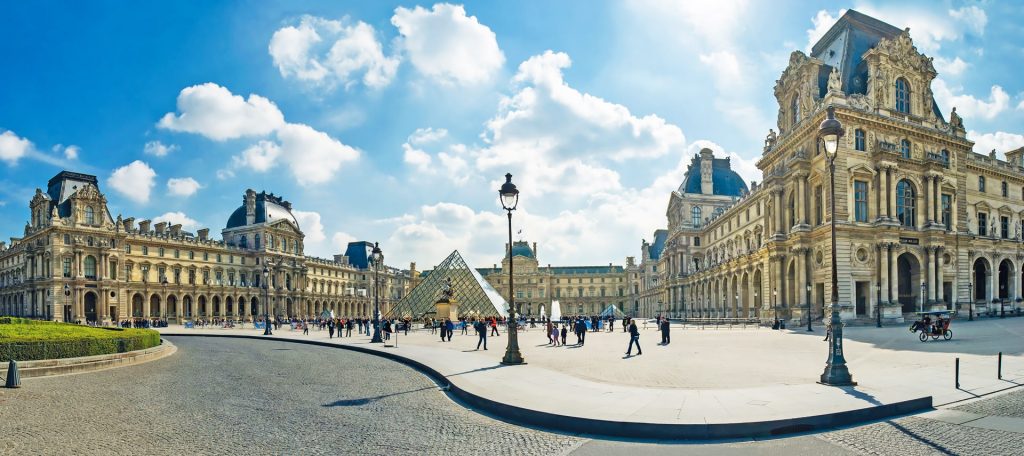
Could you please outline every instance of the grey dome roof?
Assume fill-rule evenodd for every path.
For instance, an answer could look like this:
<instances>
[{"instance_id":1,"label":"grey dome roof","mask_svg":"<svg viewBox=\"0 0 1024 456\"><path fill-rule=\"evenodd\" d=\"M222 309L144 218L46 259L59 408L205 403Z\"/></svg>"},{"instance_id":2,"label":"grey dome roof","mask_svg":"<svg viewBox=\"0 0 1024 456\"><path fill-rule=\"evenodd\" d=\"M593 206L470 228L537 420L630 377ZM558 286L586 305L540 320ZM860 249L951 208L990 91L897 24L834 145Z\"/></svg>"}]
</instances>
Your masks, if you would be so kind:
<instances>
[{"instance_id":1,"label":"grey dome roof","mask_svg":"<svg viewBox=\"0 0 1024 456\"><path fill-rule=\"evenodd\" d=\"M271 223L282 219L290 221L295 227L300 229L298 221L291 212L291 203L285 201L280 197L262 192L255 195L255 218L254 223L258 224L270 222ZM246 226L246 209L244 204L236 209L230 216L227 222L225 229L229 229L239 227Z\"/></svg>"},{"instance_id":2,"label":"grey dome roof","mask_svg":"<svg viewBox=\"0 0 1024 456\"><path fill-rule=\"evenodd\" d=\"M511 254L513 256L521 256L531 258L535 258L535 254L527 242L523 241L515 241L513 244Z\"/></svg>"}]
</instances>

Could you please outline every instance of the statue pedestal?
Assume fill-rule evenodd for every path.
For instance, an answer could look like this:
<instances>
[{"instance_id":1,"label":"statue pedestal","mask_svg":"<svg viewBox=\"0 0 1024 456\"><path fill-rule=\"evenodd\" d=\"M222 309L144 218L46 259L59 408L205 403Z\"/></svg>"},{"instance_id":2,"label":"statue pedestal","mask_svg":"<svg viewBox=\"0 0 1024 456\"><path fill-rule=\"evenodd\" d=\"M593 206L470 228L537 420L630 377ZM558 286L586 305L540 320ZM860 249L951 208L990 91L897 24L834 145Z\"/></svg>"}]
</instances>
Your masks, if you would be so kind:
<instances>
[{"instance_id":1,"label":"statue pedestal","mask_svg":"<svg viewBox=\"0 0 1024 456\"><path fill-rule=\"evenodd\" d=\"M458 310L458 303L454 300L447 300L443 299L435 303L435 310L436 318L442 320L447 318L457 322L459 313Z\"/></svg>"}]
</instances>

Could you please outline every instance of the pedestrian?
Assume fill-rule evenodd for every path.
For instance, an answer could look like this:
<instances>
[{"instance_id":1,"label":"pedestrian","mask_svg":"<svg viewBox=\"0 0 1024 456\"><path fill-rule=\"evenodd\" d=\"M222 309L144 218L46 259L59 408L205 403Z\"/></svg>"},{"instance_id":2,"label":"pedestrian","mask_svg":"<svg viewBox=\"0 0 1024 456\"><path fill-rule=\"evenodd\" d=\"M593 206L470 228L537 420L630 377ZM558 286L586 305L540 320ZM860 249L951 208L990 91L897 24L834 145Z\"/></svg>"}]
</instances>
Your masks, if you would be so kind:
<instances>
[{"instance_id":1,"label":"pedestrian","mask_svg":"<svg viewBox=\"0 0 1024 456\"><path fill-rule=\"evenodd\" d=\"M352 331L354 324L353 320L349 317L346 322L346 336L348 337L352 337Z\"/></svg>"},{"instance_id":2,"label":"pedestrian","mask_svg":"<svg viewBox=\"0 0 1024 456\"><path fill-rule=\"evenodd\" d=\"M561 328L560 334L561 336L561 342L562 346L566 345L567 334L568 332L567 326L564 323Z\"/></svg>"},{"instance_id":3,"label":"pedestrian","mask_svg":"<svg viewBox=\"0 0 1024 456\"><path fill-rule=\"evenodd\" d=\"M491 333L492 336L499 336L498 330L497 327L497 322L495 318L491 317L490 321Z\"/></svg>"},{"instance_id":4,"label":"pedestrian","mask_svg":"<svg viewBox=\"0 0 1024 456\"><path fill-rule=\"evenodd\" d=\"M634 344L636 345L638 351L637 356L642 355L642 350L639 343L639 331L636 326L635 322L631 322L628 329L630 334L630 342L626 354L627 356L631 356L631 351Z\"/></svg>"},{"instance_id":5,"label":"pedestrian","mask_svg":"<svg viewBox=\"0 0 1024 456\"><path fill-rule=\"evenodd\" d=\"M668 345L670 342L670 323L668 318L664 318L661 323L662 342L660 343L663 345Z\"/></svg>"},{"instance_id":6,"label":"pedestrian","mask_svg":"<svg viewBox=\"0 0 1024 456\"><path fill-rule=\"evenodd\" d=\"M485 351L487 349L487 345L486 341L487 335L487 325L482 320L476 322L474 326L477 333L479 337L477 346L475 350L479 350L482 342Z\"/></svg>"},{"instance_id":7,"label":"pedestrian","mask_svg":"<svg viewBox=\"0 0 1024 456\"><path fill-rule=\"evenodd\" d=\"M308 321L303 321L303 335L308 335L309 333Z\"/></svg>"},{"instance_id":8,"label":"pedestrian","mask_svg":"<svg viewBox=\"0 0 1024 456\"><path fill-rule=\"evenodd\" d=\"M461 334L463 335L467 335L468 333L468 324L469 322L464 318L466 317L460 317L459 320L461 328Z\"/></svg>"},{"instance_id":9,"label":"pedestrian","mask_svg":"<svg viewBox=\"0 0 1024 456\"><path fill-rule=\"evenodd\" d=\"M454 323L450 318L446 318L444 328L442 332L444 338L444 335L447 335L448 342L452 342L451 341L454 331L454 327L455 327Z\"/></svg>"},{"instance_id":10,"label":"pedestrian","mask_svg":"<svg viewBox=\"0 0 1024 456\"><path fill-rule=\"evenodd\" d=\"M549 338L551 342L554 346L559 346L559 331L557 325L552 323L548 321L547 325L550 329L549 334Z\"/></svg>"},{"instance_id":11,"label":"pedestrian","mask_svg":"<svg viewBox=\"0 0 1024 456\"><path fill-rule=\"evenodd\" d=\"M333 339L334 332L335 328L333 320L328 323L328 325L329 339Z\"/></svg>"},{"instance_id":12,"label":"pedestrian","mask_svg":"<svg viewBox=\"0 0 1024 456\"><path fill-rule=\"evenodd\" d=\"M832 333L832 326L829 322L826 327L826 334L824 340L824 341L828 341L831 339Z\"/></svg>"}]
</instances>

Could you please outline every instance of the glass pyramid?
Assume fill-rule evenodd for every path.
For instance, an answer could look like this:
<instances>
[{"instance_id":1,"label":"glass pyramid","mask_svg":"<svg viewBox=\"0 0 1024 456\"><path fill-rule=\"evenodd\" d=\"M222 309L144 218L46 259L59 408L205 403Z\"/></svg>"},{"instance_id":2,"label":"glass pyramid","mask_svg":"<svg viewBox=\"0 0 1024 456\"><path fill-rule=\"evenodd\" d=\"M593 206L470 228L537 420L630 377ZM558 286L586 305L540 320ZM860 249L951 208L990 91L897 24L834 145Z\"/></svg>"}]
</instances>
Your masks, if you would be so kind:
<instances>
[{"instance_id":1,"label":"glass pyramid","mask_svg":"<svg viewBox=\"0 0 1024 456\"><path fill-rule=\"evenodd\" d=\"M435 313L435 303L443 297L447 282L450 281L454 300L457 304L460 316L474 317L507 316L508 304L498 291L493 288L476 270L470 267L456 249L434 270L421 272L422 281L388 313L386 317L409 317L415 320L434 317Z\"/></svg>"}]
</instances>

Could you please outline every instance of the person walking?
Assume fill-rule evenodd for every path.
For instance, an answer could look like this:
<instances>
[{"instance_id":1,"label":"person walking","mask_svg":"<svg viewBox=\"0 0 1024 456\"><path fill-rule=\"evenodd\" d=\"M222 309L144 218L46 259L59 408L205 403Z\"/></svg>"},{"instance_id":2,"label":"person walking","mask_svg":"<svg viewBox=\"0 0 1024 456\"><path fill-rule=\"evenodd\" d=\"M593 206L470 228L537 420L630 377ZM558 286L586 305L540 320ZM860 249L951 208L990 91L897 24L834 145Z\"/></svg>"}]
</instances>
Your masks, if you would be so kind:
<instances>
[{"instance_id":1,"label":"person walking","mask_svg":"<svg viewBox=\"0 0 1024 456\"><path fill-rule=\"evenodd\" d=\"M664 345L668 345L670 342L670 322L668 318L663 318L661 324L662 341L661 344Z\"/></svg>"},{"instance_id":2,"label":"person walking","mask_svg":"<svg viewBox=\"0 0 1024 456\"><path fill-rule=\"evenodd\" d=\"M642 355L642 350L639 343L639 337L640 333L635 323L631 321L628 330L630 334L630 341L629 345L627 349L626 356L631 356L631 351L634 344L636 345L638 351L637 356Z\"/></svg>"},{"instance_id":3,"label":"person walking","mask_svg":"<svg viewBox=\"0 0 1024 456\"><path fill-rule=\"evenodd\" d=\"M309 333L309 324L308 320L305 320L302 322L303 326L303 335L308 335Z\"/></svg>"},{"instance_id":4,"label":"person walking","mask_svg":"<svg viewBox=\"0 0 1024 456\"><path fill-rule=\"evenodd\" d=\"M481 320L476 322L474 326L477 333L479 337L477 346L475 350L479 350L482 342L485 351L487 349L487 345L486 341L487 337L487 326L485 322Z\"/></svg>"},{"instance_id":5,"label":"person walking","mask_svg":"<svg viewBox=\"0 0 1024 456\"><path fill-rule=\"evenodd\" d=\"M568 330L566 325L562 324L561 330L560 332L561 340L561 344L562 346L566 345L566 342Z\"/></svg>"},{"instance_id":6,"label":"person walking","mask_svg":"<svg viewBox=\"0 0 1024 456\"><path fill-rule=\"evenodd\" d=\"M328 323L328 325L329 339L333 339L333 338L335 327L333 320Z\"/></svg>"},{"instance_id":7,"label":"person walking","mask_svg":"<svg viewBox=\"0 0 1024 456\"><path fill-rule=\"evenodd\" d=\"M445 331L447 334L448 342L451 342L453 334L454 334L454 323L450 320L452 319L446 319L445 324Z\"/></svg>"},{"instance_id":8,"label":"person walking","mask_svg":"<svg viewBox=\"0 0 1024 456\"><path fill-rule=\"evenodd\" d=\"M492 317L491 316L490 323L491 335L494 336L501 336L498 332L497 322L496 318Z\"/></svg>"},{"instance_id":9,"label":"person walking","mask_svg":"<svg viewBox=\"0 0 1024 456\"><path fill-rule=\"evenodd\" d=\"M548 321L547 326L550 328L549 333L549 338L551 342L555 346L559 346L559 333L558 326Z\"/></svg>"}]
</instances>

